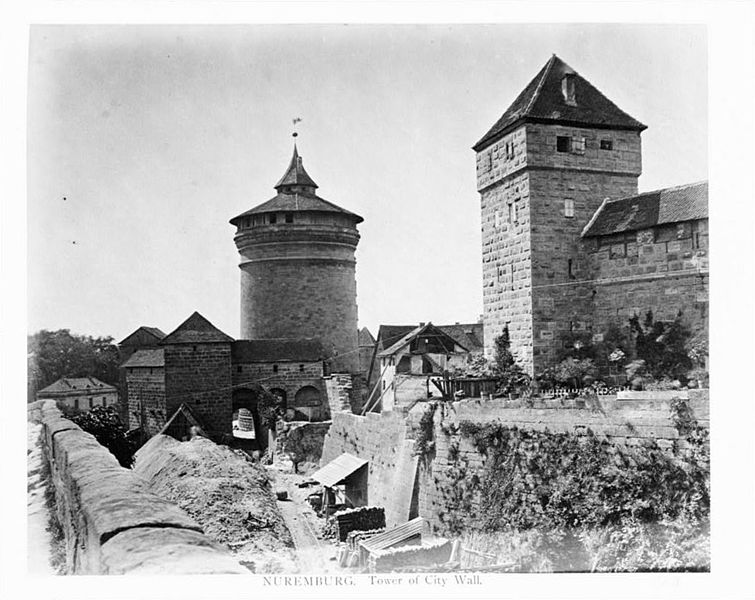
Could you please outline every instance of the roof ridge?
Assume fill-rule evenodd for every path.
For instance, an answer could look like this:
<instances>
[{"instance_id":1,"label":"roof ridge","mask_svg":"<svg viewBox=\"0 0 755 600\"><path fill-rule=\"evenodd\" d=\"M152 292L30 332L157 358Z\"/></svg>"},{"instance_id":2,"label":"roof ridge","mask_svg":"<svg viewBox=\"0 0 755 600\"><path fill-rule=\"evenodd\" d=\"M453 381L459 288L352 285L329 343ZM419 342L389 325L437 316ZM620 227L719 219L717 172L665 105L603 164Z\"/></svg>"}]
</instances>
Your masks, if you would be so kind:
<instances>
[{"instance_id":1,"label":"roof ridge","mask_svg":"<svg viewBox=\"0 0 755 600\"><path fill-rule=\"evenodd\" d=\"M542 89L542 87L557 57L554 52L542 70L542 75L525 109L521 112L521 116L526 116Z\"/></svg>"},{"instance_id":2,"label":"roof ridge","mask_svg":"<svg viewBox=\"0 0 755 600\"><path fill-rule=\"evenodd\" d=\"M708 184L708 180L701 180L699 181L683 184L650 190L626 196L622 196L617 198L608 199L609 203L617 202L633 198L637 198L669 191L673 191L705 184Z\"/></svg>"}]
</instances>

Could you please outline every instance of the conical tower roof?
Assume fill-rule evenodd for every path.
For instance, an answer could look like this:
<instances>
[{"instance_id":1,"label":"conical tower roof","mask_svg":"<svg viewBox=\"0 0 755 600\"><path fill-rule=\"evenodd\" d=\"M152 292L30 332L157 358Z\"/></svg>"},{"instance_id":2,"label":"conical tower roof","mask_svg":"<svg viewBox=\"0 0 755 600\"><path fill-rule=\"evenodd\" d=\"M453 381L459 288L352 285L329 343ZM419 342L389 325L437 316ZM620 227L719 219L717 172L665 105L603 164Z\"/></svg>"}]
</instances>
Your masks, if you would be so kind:
<instances>
[{"instance_id":1,"label":"conical tower roof","mask_svg":"<svg viewBox=\"0 0 755 600\"><path fill-rule=\"evenodd\" d=\"M318 186L308 174L304 168L302 158L299 156L296 144L294 144L293 156L287 170L283 176L274 187L276 190L281 191L289 186L307 186L316 189Z\"/></svg>"},{"instance_id":2,"label":"conical tower roof","mask_svg":"<svg viewBox=\"0 0 755 600\"><path fill-rule=\"evenodd\" d=\"M554 54L535 77L524 89L493 126L472 148L477 152L504 135L514 127L523 122L557 123L566 125L642 131L647 127L620 109L602 93L561 59ZM573 98L570 102L564 96L562 85L565 76L570 76L573 84Z\"/></svg>"}]
</instances>

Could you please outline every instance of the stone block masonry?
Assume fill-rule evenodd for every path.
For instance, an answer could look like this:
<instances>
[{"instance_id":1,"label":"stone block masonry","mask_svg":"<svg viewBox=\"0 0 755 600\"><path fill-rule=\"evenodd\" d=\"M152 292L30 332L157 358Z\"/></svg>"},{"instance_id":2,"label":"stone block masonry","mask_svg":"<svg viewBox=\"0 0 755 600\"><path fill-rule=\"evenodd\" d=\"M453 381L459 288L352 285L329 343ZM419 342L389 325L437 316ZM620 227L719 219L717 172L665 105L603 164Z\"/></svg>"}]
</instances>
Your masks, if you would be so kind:
<instances>
[{"instance_id":1,"label":"stone block masonry","mask_svg":"<svg viewBox=\"0 0 755 600\"><path fill-rule=\"evenodd\" d=\"M483 459L470 440L460 434L458 425L464 421L482 424L497 422L503 425L528 430L586 435L588 429L612 444L625 447L640 446L655 442L663 451L671 452L675 446L682 451L688 446L674 425L668 394L662 394L656 399L648 393L645 399L619 400L612 397L602 397L594 409L576 409L552 407L538 407L530 408L508 404L501 400L468 400L440 406L434 417L434 455L430 461L420 461L419 482L419 512L435 530L441 525L439 514L448 510L446 498L456 483L449 475L459 459L465 463L468 472L483 471ZM690 404L698 423L709 428L709 403L707 390L688 391ZM417 426L418 414L413 414L412 428Z\"/></svg>"},{"instance_id":2,"label":"stone block masonry","mask_svg":"<svg viewBox=\"0 0 755 600\"><path fill-rule=\"evenodd\" d=\"M205 536L197 523L174 504L149 492L144 481L130 470L121 467L110 452L72 422L62 417L52 401L41 401L31 407L31 417L44 425L44 449L50 465L55 493L56 514L65 536L67 573L91 575L100 574L243 574L249 571L232 559L225 549Z\"/></svg>"},{"instance_id":3,"label":"stone block masonry","mask_svg":"<svg viewBox=\"0 0 755 600\"><path fill-rule=\"evenodd\" d=\"M388 527L404 523L415 516L412 511L412 501L417 469L417 457L413 456L414 440L409 437L405 421L401 415L392 413L369 413L365 416L359 416L349 413L334 413L331 427L325 438L321 467L345 452L368 460L368 489L365 503L371 506L380 506L385 509L386 523Z\"/></svg>"},{"instance_id":4,"label":"stone block masonry","mask_svg":"<svg viewBox=\"0 0 755 600\"><path fill-rule=\"evenodd\" d=\"M231 347L230 343L202 343L198 344L166 344L165 352L166 421L183 402L189 405L206 428L213 433L232 433L232 374Z\"/></svg>"}]
</instances>

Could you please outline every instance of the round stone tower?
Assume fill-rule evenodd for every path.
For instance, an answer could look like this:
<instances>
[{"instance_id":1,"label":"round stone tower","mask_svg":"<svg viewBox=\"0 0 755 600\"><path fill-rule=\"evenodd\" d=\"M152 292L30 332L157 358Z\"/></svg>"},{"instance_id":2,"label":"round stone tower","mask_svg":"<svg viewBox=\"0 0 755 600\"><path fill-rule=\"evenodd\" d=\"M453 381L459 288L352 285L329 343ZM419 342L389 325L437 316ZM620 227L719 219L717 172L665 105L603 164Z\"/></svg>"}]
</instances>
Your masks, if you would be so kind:
<instances>
[{"instance_id":1,"label":"round stone tower","mask_svg":"<svg viewBox=\"0 0 755 600\"><path fill-rule=\"evenodd\" d=\"M317 185L305 171L295 145L293 156L286 173L275 186L277 193L275 197L230 220L237 229L234 239L241 258L241 339L314 338L320 341L330 361L331 372L356 373L359 365L355 265L355 251L360 237L356 226L363 218L316 196Z\"/></svg>"}]
</instances>

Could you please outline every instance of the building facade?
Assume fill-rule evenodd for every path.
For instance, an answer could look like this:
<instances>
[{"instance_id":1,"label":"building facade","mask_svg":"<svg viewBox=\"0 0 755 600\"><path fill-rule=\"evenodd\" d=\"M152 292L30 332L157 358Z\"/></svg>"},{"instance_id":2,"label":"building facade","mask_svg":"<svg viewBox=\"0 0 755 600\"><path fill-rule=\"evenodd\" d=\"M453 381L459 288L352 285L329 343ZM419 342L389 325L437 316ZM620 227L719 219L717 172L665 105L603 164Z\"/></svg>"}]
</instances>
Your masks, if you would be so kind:
<instances>
[{"instance_id":1,"label":"building facade","mask_svg":"<svg viewBox=\"0 0 755 600\"><path fill-rule=\"evenodd\" d=\"M560 337L569 332L586 331L598 334L608 321L627 316L613 308L619 298L603 287L617 284L604 281L619 263L605 264L595 242L603 234L583 233L607 200L637 198L638 178L642 170L641 133L647 127L621 110L576 71L554 55L475 146L478 190L481 198L481 220L484 316L486 355L492 356L496 338L508 327L512 352L521 366L532 375L555 363ZM643 311L660 306L684 309L685 302L670 303L660 276L656 275L644 299L633 307ZM626 259L619 273L630 290L648 267L640 259ZM673 223L681 223L685 217L681 212ZM705 220L707 224L707 187Z\"/></svg>"},{"instance_id":2,"label":"building facade","mask_svg":"<svg viewBox=\"0 0 755 600\"><path fill-rule=\"evenodd\" d=\"M84 377L80 378L60 378L52 384L38 391L37 400L50 399L75 411L85 411L90 410L96 406L116 406L118 402L118 391L115 387L105 383L93 377Z\"/></svg>"}]
</instances>

